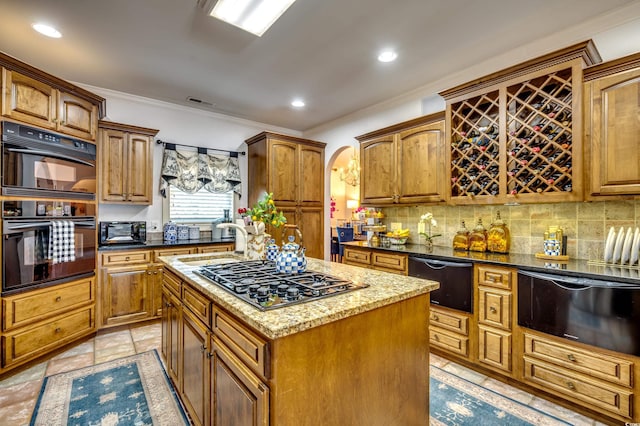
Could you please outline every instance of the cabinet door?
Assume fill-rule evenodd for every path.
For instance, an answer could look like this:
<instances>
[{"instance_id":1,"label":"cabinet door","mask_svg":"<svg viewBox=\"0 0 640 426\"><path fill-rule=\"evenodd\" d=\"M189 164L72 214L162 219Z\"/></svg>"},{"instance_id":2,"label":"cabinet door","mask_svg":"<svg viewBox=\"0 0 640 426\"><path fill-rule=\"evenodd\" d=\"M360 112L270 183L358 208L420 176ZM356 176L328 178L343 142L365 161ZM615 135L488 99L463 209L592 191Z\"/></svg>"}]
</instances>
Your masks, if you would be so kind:
<instances>
[{"instance_id":1,"label":"cabinet door","mask_svg":"<svg viewBox=\"0 0 640 426\"><path fill-rule=\"evenodd\" d=\"M489 327L479 325L478 358L479 362L504 371L511 372L511 340L512 336L511 333L506 332Z\"/></svg>"},{"instance_id":2,"label":"cabinet door","mask_svg":"<svg viewBox=\"0 0 640 426\"><path fill-rule=\"evenodd\" d=\"M150 315L157 317L161 316L162 312L163 303L162 302L162 292L163 272L163 268L159 265L155 265L157 266L150 267L147 271L150 286L151 298L150 296L151 304Z\"/></svg>"},{"instance_id":3,"label":"cabinet door","mask_svg":"<svg viewBox=\"0 0 640 426\"><path fill-rule=\"evenodd\" d=\"M192 419L196 425L209 425L209 383L210 379L209 372L209 357L208 346L209 340L206 327L191 314L188 310L184 308L182 318L182 351L183 355L182 364L181 394L184 404Z\"/></svg>"},{"instance_id":4,"label":"cabinet door","mask_svg":"<svg viewBox=\"0 0 640 426\"><path fill-rule=\"evenodd\" d=\"M23 75L14 71L3 69L3 92L2 115L47 129L55 129L57 116L57 91L50 86L39 81Z\"/></svg>"},{"instance_id":5,"label":"cabinet door","mask_svg":"<svg viewBox=\"0 0 640 426\"><path fill-rule=\"evenodd\" d=\"M221 343L216 339L212 339L213 353L211 360L211 373L213 377L210 400L214 402L212 412L214 426L256 426L260 425L265 426L269 424L269 389L261 380L242 363Z\"/></svg>"},{"instance_id":6,"label":"cabinet door","mask_svg":"<svg viewBox=\"0 0 640 426\"><path fill-rule=\"evenodd\" d=\"M444 177L445 173L444 158L444 121L417 127L400 133L398 147L398 184L399 202L404 203L437 202L444 200Z\"/></svg>"},{"instance_id":7,"label":"cabinet door","mask_svg":"<svg viewBox=\"0 0 640 426\"><path fill-rule=\"evenodd\" d=\"M297 186L298 166L298 157L297 144L289 142L275 140L271 140L269 149L270 153L269 160L270 164L268 169L269 173L267 186L273 194L273 198L279 207L288 203L291 205L297 203Z\"/></svg>"},{"instance_id":8,"label":"cabinet door","mask_svg":"<svg viewBox=\"0 0 640 426\"><path fill-rule=\"evenodd\" d=\"M146 265L103 269L102 290L102 313L103 325L110 325L123 324L148 318L151 314L150 291Z\"/></svg>"},{"instance_id":9,"label":"cabinet door","mask_svg":"<svg viewBox=\"0 0 640 426\"><path fill-rule=\"evenodd\" d=\"M151 152L151 138L145 135L129 133L127 139L128 144L127 149L128 161L127 165L128 185L127 195L126 200L132 203L143 204L151 204L152 200L152 169L153 171Z\"/></svg>"},{"instance_id":10,"label":"cabinet door","mask_svg":"<svg viewBox=\"0 0 640 426\"><path fill-rule=\"evenodd\" d=\"M180 356L181 340L180 327L182 312L180 300L167 289L165 289L162 294L163 305L162 316L162 350L169 376L179 388L181 374L180 369L181 361Z\"/></svg>"},{"instance_id":11,"label":"cabinet door","mask_svg":"<svg viewBox=\"0 0 640 426\"><path fill-rule=\"evenodd\" d=\"M620 73L592 81L585 84L587 102L585 118L587 131L586 139L589 149L590 174L586 179L590 186L589 192L594 195L636 195L640 193L640 68L631 71Z\"/></svg>"},{"instance_id":12,"label":"cabinet door","mask_svg":"<svg viewBox=\"0 0 640 426\"><path fill-rule=\"evenodd\" d=\"M322 259L324 258L324 245L323 224L324 214L322 208L302 207L300 210L297 223L302 233L303 239L303 246L306 247L306 256Z\"/></svg>"},{"instance_id":13,"label":"cabinet door","mask_svg":"<svg viewBox=\"0 0 640 426\"><path fill-rule=\"evenodd\" d=\"M299 149L300 160L299 175L298 179L299 185L299 196L298 200L304 205L315 205L319 206L323 204L324 192L323 185L318 183L324 182L324 149L300 144Z\"/></svg>"},{"instance_id":14,"label":"cabinet door","mask_svg":"<svg viewBox=\"0 0 640 426\"><path fill-rule=\"evenodd\" d=\"M388 135L361 144L361 180L360 191L362 203L389 204L396 201L396 175L397 171L396 162L397 147L394 135Z\"/></svg>"},{"instance_id":15,"label":"cabinet door","mask_svg":"<svg viewBox=\"0 0 640 426\"><path fill-rule=\"evenodd\" d=\"M85 100L79 98L67 92L59 92L58 106L59 110L58 130L64 133L81 138L92 140L96 140L97 124L97 117L98 113L97 106Z\"/></svg>"},{"instance_id":16,"label":"cabinet door","mask_svg":"<svg viewBox=\"0 0 640 426\"><path fill-rule=\"evenodd\" d=\"M127 149L126 133L121 131L108 129L109 130L102 130L100 145L101 183L100 188L100 200L106 202L120 202L125 201L127 192L128 172L126 164L128 160Z\"/></svg>"}]
</instances>

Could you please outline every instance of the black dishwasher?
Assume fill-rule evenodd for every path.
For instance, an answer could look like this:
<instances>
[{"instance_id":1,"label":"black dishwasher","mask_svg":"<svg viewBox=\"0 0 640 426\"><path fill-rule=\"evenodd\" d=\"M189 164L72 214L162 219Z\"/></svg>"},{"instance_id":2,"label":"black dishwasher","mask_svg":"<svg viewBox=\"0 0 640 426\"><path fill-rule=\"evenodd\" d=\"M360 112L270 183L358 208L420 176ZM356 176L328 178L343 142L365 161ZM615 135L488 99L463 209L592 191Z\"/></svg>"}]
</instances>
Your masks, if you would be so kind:
<instances>
[{"instance_id":1,"label":"black dishwasher","mask_svg":"<svg viewBox=\"0 0 640 426\"><path fill-rule=\"evenodd\" d=\"M594 279L533 272L520 270L518 274L518 325L575 341L636 356L640 355L640 284L635 284Z\"/></svg>"},{"instance_id":2,"label":"black dishwasher","mask_svg":"<svg viewBox=\"0 0 640 426\"><path fill-rule=\"evenodd\" d=\"M440 282L440 288L430 293L432 304L450 308L470 313L473 313L473 263L467 262L446 261L434 259L430 259L415 257L409 257L408 266L408 275L414 277L428 279Z\"/></svg>"}]
</instances>

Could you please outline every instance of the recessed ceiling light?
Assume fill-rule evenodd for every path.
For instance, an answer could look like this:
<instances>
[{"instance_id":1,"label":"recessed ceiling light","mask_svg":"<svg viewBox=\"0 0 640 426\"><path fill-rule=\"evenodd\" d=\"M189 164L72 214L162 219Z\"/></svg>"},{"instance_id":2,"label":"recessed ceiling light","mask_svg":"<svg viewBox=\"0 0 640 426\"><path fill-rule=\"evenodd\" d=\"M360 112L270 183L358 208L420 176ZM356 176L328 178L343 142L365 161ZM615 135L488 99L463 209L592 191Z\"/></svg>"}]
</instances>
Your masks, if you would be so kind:
<instances>
[{"instance_id":1,"label":"recessed ceiling light","mask_svg":"<svg viewBox=\"0 0 640 426\"><path fill-rule=\"evenodd\" d=\"M60 38L63 36L62 35L58 30L51 26L44 24L40 23L36 23L32 25L32 28L38 32L48 37L55 38Z\"/></svg>"},{"instance_id":2,"label":"recessed ceiling light","mask_svg":"<svg viewBox=\"0 0 640 426\"><path fill-rule=\"evenodd\" d=\"M379 54L378 59L381 62L390 62L394 61L397 57L397 53L391 50L387 50L383 51Z\"/></svg>"},{"instance_id":3,"label":"recessed ceiling light","mask_svg":"<svg viewBox=\"0 0 640 426\"><path fill-rule=\"evenodd\" d=\"M300 99L295 99L297 100L293 100L291 103L292 106L297 108L301 108L305 106L305 102L304 101Z\"/></svg>"},{"instance_id":4,"label":"recessed ceiling light","mask_svg":"<svg viewBox=\"0 0 640 426\"><path fill-rule=\"evenodd\" d=\"M291 5L296 0L217 0L208 15L215 17L252 33L258 36L262 36L267 30ZM207 9L212 6L213 0L199 0L200 4Z\"/></svg>"}]
</instances>

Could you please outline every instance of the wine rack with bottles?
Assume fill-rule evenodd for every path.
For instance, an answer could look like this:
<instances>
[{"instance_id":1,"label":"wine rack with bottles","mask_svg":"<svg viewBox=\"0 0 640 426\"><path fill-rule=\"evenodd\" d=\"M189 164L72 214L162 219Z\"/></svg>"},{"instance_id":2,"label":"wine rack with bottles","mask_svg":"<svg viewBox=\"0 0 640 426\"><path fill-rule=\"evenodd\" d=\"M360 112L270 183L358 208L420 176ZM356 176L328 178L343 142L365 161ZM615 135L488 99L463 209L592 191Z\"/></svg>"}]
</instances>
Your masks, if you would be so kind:
<instances>
[{"instance_id":1,"label":"wine rack with bottles","mask_svg":"<svg viewBox=\"0 0 640 426\"><path fill-rule=\"evenodd\" d=\"M573 148L572 143L573 135L572 128L573 116L572 101L573 97L572 70L569 68L525 81L519 84L510 86L506 88L507 116L506 120L507 130L506 141L507 157L507 173L506 177L508 194L512 195L573 192Z\"/></svg>"},{"instance_id":2,"label":"wine rack with bottles","mask_svg":"<svg viewBox=\"0 0 640 426\"><path fill-rule=\"evenodd\" d=\"M489 93L463 100L453 105L451 111L451 193L453 197L461 197L494 196L498 195L500 186L499 179L500 173L499 154L500 150L499 131L499 115L498 90Z\"/></svg>"},{"instance_id":3,"label":"wine rack with bottles","mask_svg":"<svg viewBox=\"0 0 640 426\"><path fill-rule=\"evenodd\" d=\"M454 204L496 204L514 202L555 202L578 201L583 200L582 183L582 70L587 66L602 61L591 41L583 42L444 91L439 94L448 102L446 112L448 145L446 162L449 167L449 201Z\"/></svg>"}]
</instances>

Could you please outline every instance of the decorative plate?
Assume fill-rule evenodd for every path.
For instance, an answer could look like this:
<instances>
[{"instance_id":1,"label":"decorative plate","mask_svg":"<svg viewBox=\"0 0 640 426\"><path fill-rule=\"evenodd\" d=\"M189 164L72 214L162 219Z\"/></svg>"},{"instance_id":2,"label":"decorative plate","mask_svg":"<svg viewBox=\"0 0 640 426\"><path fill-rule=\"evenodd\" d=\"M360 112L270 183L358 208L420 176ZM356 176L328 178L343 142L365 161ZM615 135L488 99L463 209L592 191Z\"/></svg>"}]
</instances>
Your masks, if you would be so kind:
<instances>
[{"instance_id":1,"label":"decorative plate","mask_svg":"<svg viewBox=\"0 0 640 426\"><path fill-rule=\"evenodd\" d=\"M624 232L624 227L621 227L617 236L611 261L613 263L618 263L621 257L622 248L624 240L625 233Z\"/></svg>"},{"instance_id":2,"label":"decorative plate","mask_svg":"<svg viewBox=\"0 0 640 426\"><path fill-rule=\"evenodd\" d=\"M607 237L606 239L604 253L604 261L608 263L611 259L613 255L613 247L615 240L615 232L614 227L611 227Z\"/></svg>"},{"instance_id":3,"label":"decorative plate","mask_svg":"<svg viewBox=\"0 0 640 426\"><path fill-rule=\"evenodd\" d=\"M626 233L621 254L621 264L624 264L628 262L630 258L630 253L632 245L633 237L633 232L632 227L629 227Z\"/></svg>"},{"instance_id":4,"label":"decorative plate","mask_svg":"<svg viewBox=\"0 0 640 426\"><path fill-rule=\"evenodd\" d=\"M640 247L640 228L637 227L635 230L634 236L631 249L630 261L630 265L634 265L638 260Z\"/></svg>"}]
</instances>

